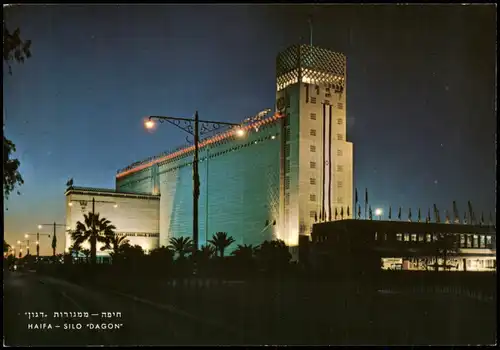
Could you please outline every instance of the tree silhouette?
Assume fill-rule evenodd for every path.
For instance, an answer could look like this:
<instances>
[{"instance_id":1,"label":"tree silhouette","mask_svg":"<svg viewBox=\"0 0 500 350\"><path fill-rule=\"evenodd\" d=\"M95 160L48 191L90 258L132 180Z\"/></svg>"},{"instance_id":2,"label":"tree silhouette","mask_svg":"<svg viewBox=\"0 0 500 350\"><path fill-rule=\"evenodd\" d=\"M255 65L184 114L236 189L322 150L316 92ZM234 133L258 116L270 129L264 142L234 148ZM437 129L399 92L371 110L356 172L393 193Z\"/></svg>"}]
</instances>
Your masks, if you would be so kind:
<instances>
[{"instance_id":1,"label":"tree silhouette","mask_svg":"<svg viewBox=\"0 0 500 350\"><path fill-rule=\"evenodd\" d=\"M114 236L114 231L116 228L109 220L99 217L99 213L93 214L94 213L84 214L84 222L77 221L76 228L71 234L74 244L81 246L82 243L88 240L90 242L91 258L92 265L97 263L97 242L103 243L104 245L108 244L110 236Z\"/></svg>"},{"instance_id":2,"label":"tree silhouette","mask_svg":"<svg viewBox=\"0 0 500 350\"><path fill-rule=\"evenodd\" d=\"M4 253L7 253L11 247L4 239Z\"/></svg>"},{"instance_id":3,"label":"tree silhouette","mask_svg":"<svg viewBox=\"0 0 500 350\"><path fill-rule=\"evenodd\" d=\"M20 163L18 159L12 158L12 154L17 150L13 142L9 140L4 136L3 139L4 143L3 148L3 180L4 198L7 199L16 186L20 186L25 183L19 171ZM20 194L19 190L17 193Z\"/></svg>"},{"instance_id":4,"label":"tree silhouette","mask_svg":"<svg viewBox=\"0 0 500 350\"><path fill-rule=\"evenodd\" d=\"M108 250L112 249L114 254L118 254L120 247L121 246L130 242L129 241L124 235L118 235L112 231L108 231L108 235L107 235L105 244L102 248L101 246L101 251Z\"/></svg>"},{"instance_id":5,"label":"tree silhouette","mask_svg":"<svg viewBox=\"0 0 500 350\"><path fill-rule=\"evenodd\" d=\"M192 252L194 246L193 243L192 239L188 237L173 237L169 239L169 244L168 248L172 249L174 252L178 254L179 259L184 259L186 254Z\"/></svg>"},{"instance_id":6,"label":"tree silhouette","mask_svg":"<svg viewBox=\"0 0 500 350\"><path fill-rule=\"evenodd\" d=\"M30 40L23 41L20 37L20 29L18 28L11 33L6 26L5 20L4 18L3 27L3 61L8 67L9 74L12 75L11 63L14 61L19 63L23 63L25 59L31 57L31 53L30 48L31 44ZM7 199L16 186L21 186L24 182L19 171L20 163L18 159L11 158L12 155L16 150L15 144L4 136L3 139L4 143L3 174L4 198ZM19 190L17 193L20 194Z\"/></svg>"},{"instance_id":7,"label":"tree silhouette","mask_svg":"<svg viewBox=\"0 0 500 350\"><path fill-rule=\"evenodd\" d=\"M257 260L261 266L268 270L278 270L283 268L288 265L292 257L289 251L288 247L283 240L275 240L271 241L265 241L257 248L255 253Z\"/></svg>"},{"instance_id":8,"label":"tree silhouette","mask_svg":"<svg viewBox=\"0 0 500 350\"><path fill-rule=\"evenodd\" d=\"M219 253L219 255L222 259L224 257L225 249L235 242L236 241L225 232L218 232L212 236L212 239L208 241L211 245L212 244Z\"/></svg>"}]
</instances>

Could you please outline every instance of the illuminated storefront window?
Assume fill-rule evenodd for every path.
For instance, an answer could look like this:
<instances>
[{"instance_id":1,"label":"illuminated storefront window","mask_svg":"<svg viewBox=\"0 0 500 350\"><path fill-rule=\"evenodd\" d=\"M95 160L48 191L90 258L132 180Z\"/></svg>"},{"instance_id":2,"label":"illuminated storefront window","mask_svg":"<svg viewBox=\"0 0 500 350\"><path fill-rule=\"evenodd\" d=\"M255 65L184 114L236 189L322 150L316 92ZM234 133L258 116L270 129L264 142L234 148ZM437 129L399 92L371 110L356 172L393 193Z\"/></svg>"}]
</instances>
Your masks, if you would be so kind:
<instances>
[{"instance_id":1,"label":"illuminated storefront window","mask_svg":"<svg viewBox=\"0 0 500 350\"><path fill-rule=\"evenodd\" d=\"M417 234L411 234L411 240L412 242L416 242L417 240Z\"/></svg>"},{"instance_id":2,"label":"illuminated storefront window","mask_svg":"<svg viewBox=\"0 0 500 350\"><path fill-rule=\"evenodd\" d=\"M410 237L409 233L404 233L404 241L407 242L410 240Z\"/></svg>"},{"instance_id":3,"label":"illuminated storefront window","mask_svg":"<svg viewBox=\"0 0 500 350\"><path fill-rule=\"evenodd\" d=\"M462 234L460 236L460 247L462 247L462 248L466 246L465 240L465 236L466 235Z\"/></svg>"},{"instance_id":4,"label":"illuminated storefront window","mask_svg":"<svg viewBox=\"0 0 500 350\"><path fill-rule=\"evenodd\" d=\"M397 233L396 236L397 241L402 241L402 233Z\"/></svg>"},{"instance_id":5,"label":"illuminated storefront window","mask_svg":"<svg viewBox=\"0 0 500 350\"><path fill-rule=\"evenodd\" d=\"M426 242L431 242L431 237L432 239L431 234L427 233L426 236Z\"/></svg>"}]
</instances>

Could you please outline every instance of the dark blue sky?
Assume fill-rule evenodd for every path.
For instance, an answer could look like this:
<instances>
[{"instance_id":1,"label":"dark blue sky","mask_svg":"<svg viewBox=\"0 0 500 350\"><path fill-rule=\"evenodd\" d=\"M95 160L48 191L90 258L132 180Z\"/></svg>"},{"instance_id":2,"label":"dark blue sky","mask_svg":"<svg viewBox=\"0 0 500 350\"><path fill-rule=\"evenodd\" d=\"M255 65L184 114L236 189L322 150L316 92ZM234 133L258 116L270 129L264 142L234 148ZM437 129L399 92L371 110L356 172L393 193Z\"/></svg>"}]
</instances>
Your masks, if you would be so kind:
<instances>
[{"instance_id":1,"label":"dark blue sky","mask_svg":"<svg viewBox=\"0 0 500 350\"><path fill-rule=\"evenodd\" d=\"M153 135L144 131L141 118L148 115L190 116L197 108L202 118L237 122L265 108L274 108L275 88L275 55L288 46L309 40L307 17L312 12L314 24L314 45L345 53L348 60L347 96L348 140L354 143L355 184L361 197L368 186L372 207L402 206L405 214L411 206L415 218L418 206L425 212L435 202L441 210L452 209L451 202L456 199L463 214L469 199L478 211L493 212L495 208L496 60L496 10L494 5L458 6L384 6L362 5L297 6L279 5L111 5L33 6L24 5L3 9L10 30L20 27L22 38L32 40L32 57L22 65L13 64L13 76L4 76L5 135L16 143L25 185L6 202L5 228L7 240L14 242L26 232L35 232L38 222L64 222L64 193L66 180L73 177L77 186L114 187L116 170L185 142L185 135L166 124Z\"/></svg>"}]
</instances>

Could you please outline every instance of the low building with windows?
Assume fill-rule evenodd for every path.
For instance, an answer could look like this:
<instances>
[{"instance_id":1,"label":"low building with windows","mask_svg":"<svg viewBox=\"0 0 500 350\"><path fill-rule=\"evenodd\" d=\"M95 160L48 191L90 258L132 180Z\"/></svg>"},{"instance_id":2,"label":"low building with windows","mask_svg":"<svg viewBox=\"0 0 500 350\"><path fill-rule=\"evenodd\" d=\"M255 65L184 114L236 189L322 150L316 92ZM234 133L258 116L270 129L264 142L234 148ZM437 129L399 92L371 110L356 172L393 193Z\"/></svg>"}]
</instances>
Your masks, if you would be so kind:
<instances>
[{"instance_id":1,"label":"low building with windows","mask_svg":"<svg viewBox=\"0 0 500 350\"><path fill-rule=\"evenodd\" d=\"M313 266L320 268L326 266L330 268L371 270L384 269L421 270L434 270L461 271L496 271L496 226L455 224L368 220L341 220L333 222L320 223L313 225L312 240L304 254L309 254L309 259Z\"/></svg>"},{"instance_id":2,"label":"low building with windows","mask_svg":"<svg viewBox=\"0 0 500 350\"><path fill-rule=\"evenodd\" d=\"M159 233L159 211L160 199L158 195L118 192L113 190L81 187L69 187L66 192L66 224L69 229L66 233L65 252L69 252L72 244L71 231L75 231L78 221L85 223L84 215L92 212L99 213L100 218L104 218L108 220L116 227L115 231L118 236L125 236L131 245L140 245L146 253L153 249L158 247ZM109 255L109 251L101 251L102 244L97 242L97 256L99 261L106 261ZM88 241L80 246L84 249L91 249ZM84 254L80 252L78 258L85 258Z\"/></svg>"}]
</instances>

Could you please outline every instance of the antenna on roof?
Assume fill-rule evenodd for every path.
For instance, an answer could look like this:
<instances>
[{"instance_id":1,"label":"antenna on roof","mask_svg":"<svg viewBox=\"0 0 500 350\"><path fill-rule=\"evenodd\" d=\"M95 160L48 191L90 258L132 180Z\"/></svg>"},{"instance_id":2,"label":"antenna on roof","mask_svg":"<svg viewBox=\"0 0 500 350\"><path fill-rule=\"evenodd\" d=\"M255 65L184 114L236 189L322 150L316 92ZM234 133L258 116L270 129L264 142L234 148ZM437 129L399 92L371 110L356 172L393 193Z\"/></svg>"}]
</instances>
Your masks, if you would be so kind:
<instances>
[{"instance_id":1,"label":"antenna on roof","mask_svg":"<svg viewBox=\"0 0 500 350\"><path fill-rule=\"evenodd\" d=\"M312 17L313 16L309 15L308 19L310 34L310 46L313 46L313 30L312 21Z\"/></svg>"}]
</instances>

